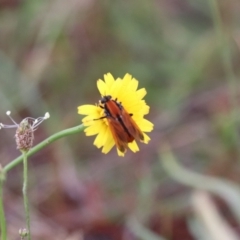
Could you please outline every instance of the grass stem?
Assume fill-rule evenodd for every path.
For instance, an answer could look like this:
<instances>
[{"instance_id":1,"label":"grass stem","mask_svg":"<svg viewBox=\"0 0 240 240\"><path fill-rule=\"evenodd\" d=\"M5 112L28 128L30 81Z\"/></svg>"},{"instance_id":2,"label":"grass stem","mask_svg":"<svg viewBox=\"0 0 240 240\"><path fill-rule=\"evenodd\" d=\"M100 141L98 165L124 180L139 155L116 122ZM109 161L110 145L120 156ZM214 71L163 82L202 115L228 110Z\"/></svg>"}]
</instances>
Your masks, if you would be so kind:
<instances>
[{"instance_id":1,"label":"grass stem","mask_svg":"<svg viewBox=\"0 0 240 240\"><path fill-rule=\"evenodd\" d=\"M28 165L27 152L25 151L21 152L23 153L23 187L22 191L23 193L24 205L26 221L26 226L28 231L27 238L29 240L31 240L30 222L29 206L28 199Z\"/></svg>"},{"instance_id":2,"label":"grass stem","mask_svg":"<svg viewBox=\"0 0 240 240\"><path fill-rule=\"evenodd\" d=\"M0 168L0 218L1 234L1 239L3 240L7 240L7 235L6 222L4 210L3 201L3 184L5 179L5 175L3 171L1 165Z\"/></svg>"}]
</instances>

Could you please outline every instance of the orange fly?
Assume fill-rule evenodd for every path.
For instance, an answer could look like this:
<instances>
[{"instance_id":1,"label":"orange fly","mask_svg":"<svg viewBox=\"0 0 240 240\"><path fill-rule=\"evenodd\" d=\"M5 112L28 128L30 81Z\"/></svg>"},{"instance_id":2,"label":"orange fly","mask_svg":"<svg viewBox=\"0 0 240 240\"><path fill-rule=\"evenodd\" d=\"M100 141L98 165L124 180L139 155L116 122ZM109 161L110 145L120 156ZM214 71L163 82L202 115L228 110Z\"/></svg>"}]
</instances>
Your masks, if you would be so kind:
<instances>
[{"instance_id":1,"label":"orange fly","mask_svg":"<svg viewBox=\"0 0 240 240\"><path fill-rule=\"evenodd\" d=\"M100 99L100 104L99 106L104 109L105 116L101 117L100 119L106 118L108 122L109 127L118 150L125 154L128 144L134 140L142 141L144 140L144 136L142 132L132 118L132 114L129 114L124 108L119 101L118 103L117 100L113 100L111 96L107 95L108 96L103 96L101 100Z\"/></svg>"}]
</instances>

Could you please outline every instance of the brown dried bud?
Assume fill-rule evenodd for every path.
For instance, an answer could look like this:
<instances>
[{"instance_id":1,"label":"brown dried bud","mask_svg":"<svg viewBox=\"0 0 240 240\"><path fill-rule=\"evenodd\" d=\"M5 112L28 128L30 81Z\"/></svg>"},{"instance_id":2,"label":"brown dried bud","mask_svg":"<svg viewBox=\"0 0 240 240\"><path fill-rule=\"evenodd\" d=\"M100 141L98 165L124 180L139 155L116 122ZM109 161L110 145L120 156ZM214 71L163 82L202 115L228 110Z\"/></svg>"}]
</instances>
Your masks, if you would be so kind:
<instances>
[{"instance_id":1,"label":"brown dried bud","mask_svg":"<svg viewBox=\"0 0 240 240\"><path fill-rule=\"evenodd\" d=\"M33 145L34 135L34 130L31 123L28 118L26 118L20 123L16 131L15 137L16 141L17 149L21 150L19 151L24 151L26 152L30 150Z\"/></svg>"},{"instance_id":2,"label":"brown dried bud","mask_svg":"<svg viewBox=\"0 0 240 240\"><path fill-rule=\"evenodd\" d=\"M22 120L23 121L19 124L14 121L10 115L12 113L9 111L8 110L6 114L7 114L14 124L12 125L8 125L0 123L0 129L3 128L17 128L15 136L17 147L20 151L24 151L25 152L29 151L33 144L34 136L34 132L37 128L42 122L50 117L50 116L48 112L42 117L34 118L28 117Z\"/></svg>"}]
</instances>

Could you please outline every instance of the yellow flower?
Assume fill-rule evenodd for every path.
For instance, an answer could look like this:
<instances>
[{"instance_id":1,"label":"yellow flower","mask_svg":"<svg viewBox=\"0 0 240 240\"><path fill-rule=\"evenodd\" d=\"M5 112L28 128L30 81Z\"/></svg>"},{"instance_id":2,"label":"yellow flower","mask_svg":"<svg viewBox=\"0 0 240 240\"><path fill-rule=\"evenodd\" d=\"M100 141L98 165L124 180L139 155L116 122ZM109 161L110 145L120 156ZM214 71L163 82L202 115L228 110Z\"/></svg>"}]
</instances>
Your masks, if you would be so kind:
<instances>
[{"instance_id":1,"label":"yellow flower","mask_svg":"<svg viewBox=\"0 0 240 240\"><path fill-rule=\"evenodd\" d=\"M140 151L135 140L136 138L129 133L127 125L125 124L121 114L128 113L127 117L131 118L130 122L133 120L143 135L143 139L138 139L142 142L147 144L151 138L144 132L151 132L153 128L153 124L144 118L144 115L149 114L149 107L143 99L146 94L145 88L138 89L138 81L129 74L126 74L123 79L119 78L115 80L112 75L109 73L104 75L104 81L100 79L97 82L97 86L103 101L103 97L107 98L114 106L113 112L115 116L111 115L111 109L106 109L107 103L99 101L99 104L95 105L83 105L78 107L78 114L88 115L81 120L86 127L85 132L87 136L97 135L93 144L98 148L102 148L102 152L106 154L116 145L118 154L120 156L124 156L126 149L121 149L116 141L116 136L114 137L113 127L108 125L114 123L120 126L119 130L122 130L123 134L128 137L129 141L125 142L125 145L129 147L134 152Z\"/></svg>"}]
</instances>

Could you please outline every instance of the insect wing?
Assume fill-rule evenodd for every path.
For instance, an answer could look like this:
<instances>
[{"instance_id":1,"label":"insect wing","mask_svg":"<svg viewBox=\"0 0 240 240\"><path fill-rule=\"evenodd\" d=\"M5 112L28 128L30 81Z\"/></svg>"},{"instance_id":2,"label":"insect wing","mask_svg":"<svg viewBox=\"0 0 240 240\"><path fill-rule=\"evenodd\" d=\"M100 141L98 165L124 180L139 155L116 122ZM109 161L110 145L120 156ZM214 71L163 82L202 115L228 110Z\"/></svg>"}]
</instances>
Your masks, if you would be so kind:
<instances>
[{"instance_id":1,"label":"insect wing","mask_svg":"<svg viewBox=\"0 0 240 240\"><path fill-rule=\"evenodd\" d=\"M128 145L129 140L129 136L128 135L124 130L121 124L117 120L109 118L107 118L109 125L110 130L114 139L115 143L117 147L121 152L125 153L126 150Z\"/></svg>"},{"instance_id":2,"label":"insect wing","mask_svg":"<svg viewBox=\"0 0 240 240\"><path fill-rule=\"evenodd\" d=\"M144 136L142 132L138 126L132 118L130 114L124 109L122 109L122 116L121 114L123 122L126 127L128 131L133 137L133 138L137 140L142 141L144 140Z\"/></svg>"}]
</instances>

